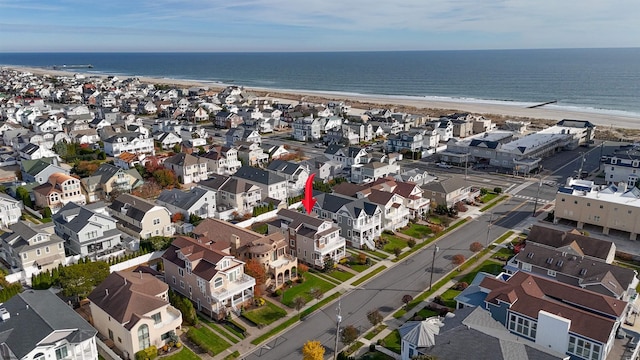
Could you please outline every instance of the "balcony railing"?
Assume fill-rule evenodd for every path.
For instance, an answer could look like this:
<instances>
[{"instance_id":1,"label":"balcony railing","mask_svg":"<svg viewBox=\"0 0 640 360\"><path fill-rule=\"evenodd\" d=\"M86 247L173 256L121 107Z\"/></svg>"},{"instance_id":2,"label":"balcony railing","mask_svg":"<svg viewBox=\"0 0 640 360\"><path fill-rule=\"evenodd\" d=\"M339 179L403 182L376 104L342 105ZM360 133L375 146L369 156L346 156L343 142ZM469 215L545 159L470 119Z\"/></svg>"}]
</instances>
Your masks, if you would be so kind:
<instances>
[{"instance_id":1,"label":"balcony railing","mask_svg":"<svg viewBox=\"0 0 640 360\"><path fill-rule=\"evenodd\" d=\"M222 301L231 297L245 290L255 286L255 279L252 277L244 274L233 282L227 284L224 288L217 290L212 291L212 295L216 301Z\"/></svg>"}]
</instances>

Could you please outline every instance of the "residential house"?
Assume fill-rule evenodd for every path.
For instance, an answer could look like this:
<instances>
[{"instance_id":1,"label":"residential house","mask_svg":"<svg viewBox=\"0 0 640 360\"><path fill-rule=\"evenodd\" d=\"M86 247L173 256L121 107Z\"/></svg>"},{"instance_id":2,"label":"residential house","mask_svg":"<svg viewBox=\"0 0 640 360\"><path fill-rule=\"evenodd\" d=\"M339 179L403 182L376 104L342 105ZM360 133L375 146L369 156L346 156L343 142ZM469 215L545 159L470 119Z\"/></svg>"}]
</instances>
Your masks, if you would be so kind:
<instances>
[{"instance_id":1,"label":"residential house","mask_svg":"<svg viewBox=\"0 0 640 360\"><path fill-rule=\"evenodd\" d=\"M473 135L473 126L474 122L466 119L452 119L453 127L453 137L464 138Z\"/></svg>"},{"instance_id":2,"label":"residential house","mask_svg":"<svg viewBox=\"0 0 640 360\"><path fill-rule=\"evenodd\" d=\"M288 197L292 197L301 194L304 190L306 182L310 174L310 170L308 165L281 160L274 160L267 166L266 170L283 177L287 180Z\"/></svg>"},{"instance_id":3,"label":"residential house","mask_svg":"<svg viewBox=\"0 0 640 360\"><path fill-rule=\"evenodd\" d=\"M118 224L122 230L135 237L145 239L154 236L172 236L175 230L171 223L169 210L163 206L156 205L138 197L128 194L122 194L115 199L108 208L110 215L118 220Z\"/></svg>"},{"instance_id":4,"label":"residential house","mask_svg":"<svg viewBox=\"0 0 640 360\"><path fill-rule=\"evenodd\" d=\"M178 145L182 142L182 138L175 133L171 132L160 132L162 133L159 133L155 136L155 140L159 142L162 148L162 149L167 150L171 149L175 146Z\"/></svg>"},{"instance_id":5,"label":"residential house","mask_svg":"<svg viewBox=\"0 0 640 360\"><path fill-rule=\"evenodd\" d=\"M392 192L371 189L366 196L367 201L379 206L381 210L381 225L384 230L396 231L397 230L408 225L410 217L410 211L404 204L404 198L401 196Z\"/></svg>"},{"instance_id":6,"label":"residential house","mask_svg":"<svg viewBox=\"0 0 640 360\"><path fill-rule=\"evenodd\" d=\"M453 137L453 130L454 126L451 120L445 118L438 121L437 122L436 120L434 129L439 136L440 141L445 142L446 142L451 138Z\"/></svg>"},{"instance_id":7,"label":"residential house","mask_svg":"<svg viewBox=\"0 0 640 360\"><path fill-rule=\"evenodd\" d=\"M355 164L351 166L351 176L350 178L351 182L360 184L373 182L379 179L387 177L395 173L399 170L399 166L395 163L383 162L379 162L371 162L364 164Z\"/></svg>"},{"instance_id":8,"label":"residential house","mask_svg":"<svg viewBox=\"0 0 640 360\"><path fill-rule=\"evenodd\" d=\"M415 168L413 169L408 169L406 170L402 169L397 173L393 175L394 179L399 181L406 182L411 182L417 185L421 185L437 180L437 177L428 173L426 170L420 170Z\"/></svg>"},{"instance_id":9,"label":"residential house","mask_svg":"<svg viewBox=\"0 0 640 360\"><path fill-rule=\"evenodd\" d=\"M121 247L121 233L116 227L116 220L109 216L104 203L98 203L82 206L72 203L68 203L53 216L53 221L56 234L65 241L65 246L71 254L89 257L96 259L111 252L115 248Z\"/></svg>"},{"instance_id":10,"label":"residential house","mask_svg":"<svg viewBox=\"0 0 640 360\"><path fill-rule=\"evenodd\" d=\"M242 127L230 128L225 135L226 142L225 146L230 147L234 145L238 142L256 143L260 145L262 141L260 133L256 130L249 129Z\"/></svg>"},{"instance_id":11,"label":"residential house","mask_svg":"<svg viewBox=\"0 0 640 360\"><path fill-rule=\"evenodd\" d=\"M29 143L24 146L20 148L19 153L21 159L30 160L35 160L50 157L58 157L53 151L42 146L31 143Z\"/></svg>"},{"instance_id":12,"label":"residential house","mask_svg":"<svg viewBox=\"0 0 640 360\"><path fill-rule=\"evenodd\" d=\"M323 142L327 144L340 144L355 145L360 143L360 137L357 127L352 127L347 124L341 124L343 125L327 130L326 134L323 138Z\"/></svg>"},{"instance_id":13,"label":"residential house","mask_svg":"<svg viewBox=\"0 0 640 360\"><path fill-rule=\"evenodd\" d=\"M355 164L363 164L368 162L367 152L363 148L357 147L345 147L336 144L332 144L325 149L324 154L328 159L336 161L344 165L342 167L348 168Z\"/></svg>"},{"instance_id":14,"label":"residential house","mask_svg":"<svg viewBox=\"0 0 640 360\"><path fill-rule=\"evenodd\" d=\"M300 260L314 267L320 268L324 268L326 260L330 259L337 263L346 256L346 241L340 234L340 228L334 224L331 220L323 219L293 210L285 209L280 209L277 214L277 219L268 223L268 233L281 232L285 237L289 245L291 255L296 257Z\"/></svg>"},{"instance_id":15,"label":"residential house","mask_svg":"<svg viewBox=\"0 0 640 360\"><path fill-rule=\"evenodd\" d=\"M34 188L35 201L35 205L41 208L49 207L54 214L61 208L68 203L71 202L82 205L86 204L86 198L81 189L80 180L63 173L54 173L49 176L48 182Z\"/></svg>"},{"instance_id":16,"label":"residential house","mask_svg":"<svg viewBox=\"0 0 640 360\"><path fill-rule=\"evenodd\" d=\"M4 193L0 193L0 228L5 228L12 224L14 224L18 222L22 214L22 210L23 206L22 201L17 200L9 196Z\"/></svg>"},{"instance_id":17,"label":"residential house","mask_svg":"<svg viewBox=\"0 0 640 360\"><path fill-rule=\"evenodd\" d=\"M14 296L0 305L0 313L2 320L0 324L0 342L4 359L58 359L81 360L97 360L99 357L96 344L97 331L59 297L49 290L27 290Z\"/></svg>"},{"instance_id":18,"label":"residential house","mask_svg":"<svg viewBox=\"0 0 640 360\"><path fill-rule=\"evenodd\" d=\"M255 279L244 273L244 263L228 253L224 252L216 247L215 243L200 242L193 238L178 236L162 256L165 272L165 280L170 288L192 300L195 304L195 308L214 318L219 319L225 318L230 310L239 313L242 305L253 299L254 289L256 283Z\"/></svg>"},{"instance_id":19,"label":"residential house","mask_svg":"<svg viewBox=\"0 0 640 360\"><path fill-rule=\"evenodd\" d=\"M44 133L52 133L64 131L63 130L61 123L50 117L35 122L33 126L33 131L39 134Z\"/></svg>"},{"instance_id":20,"label":"residential house","mask_svg":"<svg viewBox=\"0 0 640 360\"><path fill-rule=\"evenodd\" d=\"M450 207L459 202L475 198L475 194L472 190L471 186L467 181L460 177L453 177L451 178L437 182L432 182L422 185L421 187L423 191L423 196L427 198L433 203Z\"/></svg>"},{"instance_id":21,"label":"residential house","mask_svg":"<svg viewBox=\"0 0 640 360\"><path fill-rule=\"evenodd\" d=\"M533 225L529 231L527 238L527 242L533 242L557 249L564 252L572 251L572 249L578 250L588 258L592 258L612 264L615 259L616 249L615 243L590 237L575 229L569 231L538 225Z\"/></svg>"},{"instance_id":22,"label":"residential house","mask_svg":"<svg viewBox=\"0 0 640 360\"><path fill-rule=\"evenodd\" d=\"M640 224L637 220L640 212L640 205L637 200L640 199L640 189L634 187L628 188L626 183L622 182L617 185L600 186L591 181L568 178L566 184L558 189L556 196L555 209L554 213L555 217L554 222L556 223L562 219L577 222L577 229L582 229L585 224L602 227L603 234L608 234L611 229L627 232L631 240L635 240L640 232Z\"/></svg>"},{"instance_id":23,"label":"residential house","mask_svg":"<svg viewBox=\"0 0 640 360\"><path fill-rule=\"evenodd\" d=\"M205 159L184 153L179 153L169 157L164 161L163 166L175 172L178 177L178 181L182 184L188 184L207 179L208 175L207 168L207 162Z\"/></svg>"},{"instance_id":24,"label":"residential house","mask_svg":"<svg viewBox=\"0 0 640 360\"><path fill-rule=\"evenodd\" d=\"M137 165L144 166L144 162L146 155L144 154L134 154L127 152L125 152L114 158L114 165L125 170L132 169Z\"/></svg>"},{"instance_id":25,"label":"residential house","mask_svg":"<svg viewBox=\"0 0 640 360\"><path fill-rule=\"evenodd\" d=\"M576 359L592 359L597 360L606 359L613 347L620 328L628 309L627 303L608 296L562 283L554 280L519 271L507 279L502 278L484 277L479 286L480 290L473 303L488 309L495 320L507 327L512 333L533 341L543 347L561 353L565 353ZM632 353L637 353L637 343L630 349Z\"/></svg>"},{"instance_id":26,"label":"residential house","mask_svg":"<svg viewBox=\"0 0 640 360\"><path fill-rule=\"evenodd\" d=\"M465 359L471 355L475 359L510 360L514 359L527 360L569 360L570 356L543 347L532 341L524 339L512 333L501 323L493 319L487 310L477 307L460 309L443 317L431 317L421 321L408 321L398 329L401 340L401 360L409 360L423 355L430 356L435 359Z\"/></svg>"},{"instance_id":27,"label":"residential house","mask_svg":"<svg viewBox=\"0 0 640 360\"><path fill-rule=\"evenodd\" d=\"M251 166L262 166L267 163L269 159L269 155L265 153L259 144L251 142L238 142L236 143L238 158L245 164Z\"/></svg>"},{"instance_id":28,"label":"residential house","mask_svg":"<svg viewBox=\"0 0 640 360\"><path fill-rule=\"evenodd\" d=\"M325 193L320 194L315 194L316 202L313 211L317 216L323 219L330 219L337 223L341 230L341 234L351 247L362 248L365 246L371 249L375 249L375 240L382 234L382 209L377 205L365 199L356 199Z\"/></svg>"},{"instance_id":29,"label":"residential house","mask_svg":"<svg viewBox=\"0 0 640 360\"><path fill-rule=\"evenodd\" d=\"M215 116L214 125L219 128L226 128L228 129L235 128L241 125L244 121L242 117L234 113L231 113L227 111L219 111Z\"/></svg>"},{"instance_id":30,"label":"residential house","mask_svg":"<svg viewBox=\"0 0 640 360\"><path fill-rule=\"evenodd\" d=\"M293 130L292 135L295 140L302 141L315 141L320 140L322 128L321 124L320 119L312 117L297 118L290 124Z\"/></svg>"},{"instance_id":31,"label":"residential house","mask_svg":"<svg viewBox=\"0 0 640 360\"><path fill-rule=\"evenodd\" d=\"M526 247L508 261L506 271L510 273L520 271L552 278L560 282L592 291L618 299L628 301L631 295L636 295L635 289L638 284L637 271L607 263L599 259L587 258L579 247L570 247L566 249L558 249L533 242L527 242Z\"/></svg>"},{"instance_id":32,"label":"residential house","mask_svg":"<svg viewBox=\"0 0 640 360\"><path fill-rule=\"evenodd\" d=\"M271 146L263 147L263 152L269 155L269 160L273 160L280 159L283 157L286 157L291 154L285 147L284 145L273 145L275 146Z\"/></svg>"},{"instance_id":33,"label":"residential house","mask_svg":"<svg viewBox=\"0 0 640 360\"><path fill-rule=\"evenodd\" d=\"M117 349L121 351L125 358L133 358L136 353L151 346L159 348L172 341L177 342L177 333L181 329L182 315L179 310L169 304L168 292L169 286L151 274L143 272L116 271L112 273L88 295L92 324L104 338L111 340Z\"/></svg>"},{"instance_id":34,"label":"residential house","mask_svg":"<svg viewBox=\"0 0 640 360\"><path fill-rule=\"evenodd\" d=\"M387 137L387 151L392 152L397 152L408 151L416 153L422 151L424 144L424 140L423 135L421 131L408 131L406 132L402 132L395 135L391 135Z\"/></svg>"},{"instance_id":35,"label":"residential house","mask_svg":"<svg viewBox=\"0 0 640 360\"><path fill-rule=\"evenodd\" d=\"M190 215L195 215L205 219L216 216L217 194L215 191L202 187L194 186L187 192L182 191L177 189L163 190L156 200L156 203L165 207L173 214L181 213L185 219L189 219Z\"/></svg>"},{"instance_id":36,"label":"residential house","mask_svg":"<svg viewBox=\"0 0 640 360\"><path fill-rule=\"evenodd\" d=\"M82 187L86 195L88 202L94 202L112 195L113 191L119 194L124 192L128 192L142 185L144 181L138 172L135 168L125 170L119 167L104 162L91 176L80 179Z\"/></svg>"},{"instance_id":37,"label":"residential house","mask_svg":"<svg viewBox=\"0 0 640 360\"><path fill-rule=\"evenodd\" d=\"M258 205L261 201L261 187L243 180L223 175L214 175L209 179L201 182L197 185L216 192L216 202L219 218L223 218L222 214L226 212L229 217L234 210L241 214L253 211L254 206Z\"/></svg>"},{"instance_id":38,"label":"residential house","mask_svg":"<svg viewBox=\"0 0 640 360\"><path fill-rule=\"evenodd\" d=\"M317 157L301 161L301 163L309 167L310 173L315 173L315 180L330 180L339 177L343 176L342 172L343 170L343 165L338 162L333 160L329 160L325 157L321 155Z\"/></svg>"},{"instance_id":39,"label":"residential house","mask_svg":"<svg viewBox=\"0 0 640 360\"><path fill-rule=\"evenodd\" d=\"M287 187L287 180L281 176L269 171L249 166L243 166L231 177L243 180L248 183L258 186L261 190L262 199L269 198L280 200L286 200L288 196Z\"/></svg>"},{"instance_id":40,"label":"residential house","mask_svg":"<svg viewBox=\"0 0 640 360\"><path fill-rule=\"evenodd\" d=\"M242 165L238 157L238 152L236 148L232 147L215 146L199 158L206 160L207 166L207 170L209 174L230 175L236 172Z\"/></svg>"},{"instance_id":41,"label":"residential house","mask_svg":"<svg viewBox=\"0 0 640 360\"><path fill-rule=\"evenodd\" d=\"M53 233L53 228L52 224L46 224L35 225L24 221L20 221L8 227L10 231L1 235L2 243L1 255L9 266L10 272L23 272L24 278L30 280L32 275L43 271L50 270L65 262L64 240Z\"/></svg>"},{"instance_id":42,"label":"residential house","mask_svg":"<svg viewBox=\"0 0 640 360\"><path fill-rule=\"evenodd\" d=\"M283 234L279 232L264 236L247 229L242 228L230 223L214 219L207 219L200 223L193 231L195 238L203 243L214 242L216 247L228 248L228 253L243 261L255 260L263 266L268 276L265 283L265 288L278 289L288 281L295 279L298 262L296 257L291 255L289 242Z\"/></svg>"},{"instance_id":43,"label":"residential house","mask_svg":"<svg viewBox=\"0 0 640 360\"><path fill-rule=\"evenodd\" d=\"M604 161L601 162L601 168L603 168L606 182L610 185L615 185L621 182L626 183L628 188L635 187L640 179L640 152L635 149L625 149L625 151L616 152L611 156L604 157Z\"/></svg>"},{"instance_id":44,"label":"residential house","mask_svg":"<svg viewBox=\"0 0 640 360\"><path fill-rule=\"evenodd\" d=\"M121 133L123 134L115 135L104 140L103 139L105 153L110 156L117 156L125 152L136 154L140 154L141 153L155 155L154 143L152 138L148 138L139 133Z\"/></svg>"}]
</instances>

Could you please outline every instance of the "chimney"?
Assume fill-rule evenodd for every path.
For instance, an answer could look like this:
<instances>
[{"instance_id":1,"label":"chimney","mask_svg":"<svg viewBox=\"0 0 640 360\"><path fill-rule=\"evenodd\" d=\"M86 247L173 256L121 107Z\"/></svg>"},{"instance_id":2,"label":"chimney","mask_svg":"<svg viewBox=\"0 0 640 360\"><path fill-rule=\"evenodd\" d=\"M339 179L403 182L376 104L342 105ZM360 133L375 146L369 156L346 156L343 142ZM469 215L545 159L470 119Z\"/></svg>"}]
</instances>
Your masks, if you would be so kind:
<instances>
[{"instance_id":1,"label":"chimney","mask_svg":"<svg viewBox=\"0 0 640 360\"><path fill-rule=\"evenodd\" d=\"M107 289L105 289L105 296L106 298L109 294L109 290Z\"/></svg>"},{"instance_id":2,"label":"chimney","mask_svg":"<svg viewBox=\"0 0 640 360\"><path fill-rule=\"evenodd\" d=\"M240 239L238 235L232 234L231 237L231 254L234 255L236 254L238 249L240 246Z\"/></svg>"},{"instance_id":3,"label":"chimney","mask_svg":"<svg viewBox=\"0 0 640 360\"><path fill-rule=\"evenodd\" d=\"M140 279L142 279L142 271L141 270L139 271Z\"/></svg>"}]
</instances>

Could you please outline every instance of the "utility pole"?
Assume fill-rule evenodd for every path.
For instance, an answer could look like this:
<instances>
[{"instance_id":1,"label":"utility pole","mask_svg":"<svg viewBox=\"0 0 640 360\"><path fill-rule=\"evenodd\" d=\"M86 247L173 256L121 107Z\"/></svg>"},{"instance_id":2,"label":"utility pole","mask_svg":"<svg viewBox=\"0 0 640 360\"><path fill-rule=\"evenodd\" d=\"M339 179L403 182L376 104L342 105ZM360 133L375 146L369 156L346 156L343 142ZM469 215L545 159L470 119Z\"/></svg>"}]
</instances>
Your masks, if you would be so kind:
<instances>
[{"instance_id":1,"label":"utility pole","mask_svg":"<svg viewBox=\"0 0 640 360\"><path fill-rule=\"evenodd\" d=\"M465 156L465 180L469 179L468 178L468 159L469 153L466 153Z\"/></svg>"},{"instance_id":2,"label":"utility pole","mask_svg":"<svg viewBox=\"0 0 640 360\"><path fill-rule=\"evenodd\" d=\"M336 320L336 336L335 343L334 356L334 360L337 360L338 350L339 339L340 329L341 319L342 321L341 312L341 303L339 299L337 310L336 308L337 313Z\"/></svg>"},{"instance_id":3,"label":"utility pole","mask_svg":"<svg viewBox=\"0 0 640 360\"><path fill-rule=\"evenodd\" d=\"M538 186L537 193L535 200L534 207L532 215L534 218L536 213L539 197L540 195L540 191L542 183L542 174L539 174L540 177Z\"/></svg>"},{"instance_id":4,"label":"utility pole","mask_svg":"<svg viewBox=\"0 0 640 360\"><path fill-rule=\"evenodd\" d=\"M435 246L433 250L433 255L431 267L430 281L429 284L429 291L433 290L432 289L432 283L433 279L434 267L436 254L439 250L439 246Z\"/></svg>"},{"instance_id":5,"label":"utility pole","mask_svg":"<svg viewBox=\"0 0 640 360\"><path fill-rule=\"evenodd\" d=\"M493 214L491 211L490 216L489 223L487 226L487 233L486 238L485 247L486 249L489 245L489 241L490 231L492 224L492 218Z\"/></svg>"}]
</instances>

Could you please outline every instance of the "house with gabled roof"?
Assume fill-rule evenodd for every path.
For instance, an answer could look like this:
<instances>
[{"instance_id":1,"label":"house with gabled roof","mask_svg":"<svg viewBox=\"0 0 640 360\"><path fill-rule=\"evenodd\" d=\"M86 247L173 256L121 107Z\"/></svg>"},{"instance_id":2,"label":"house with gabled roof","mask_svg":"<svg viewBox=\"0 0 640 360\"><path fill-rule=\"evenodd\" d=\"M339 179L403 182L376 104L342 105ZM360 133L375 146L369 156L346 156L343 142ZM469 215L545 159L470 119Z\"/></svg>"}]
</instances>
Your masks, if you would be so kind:
<instances>
[{"instance_id":1,"label":"house with gabled roof","mask_svg":"<svg viewBox=\"0 0 640 360\"><path fill-rule=\"evenodd\" d=\"M157 203L167 208L172 214L181 213L188 220L190 215L195 215L204 218L208 218L216 216L217 193L204 187L194 186L187 192L177 189L166 189L162 191L156 200Z\"/></svg>"},{"instance_id":2,"label":"house with gabled roof","mask_svg":"<svg viewBox=\"0 0 640 360\"><path fill-rule=\"evenodd\" d=\"M531 228L527 237L527 242L533 242L565 252L575 252L579 255L587 258L591 258L611 264L615 260L616 248L615 243L606 240L598 239L585 235L581 232L575 229L571 230L565 230L534 224Z\"/></svg>"},{"instance_id":3,"label":"house with gabled roof","mask_svg":"<svg viewBox=\"0 0 640 360\"><path fill-rule=\"evenodd\" d=\"M213 174L226 175L230 175L236 172L242 165L238 157L238 150L234 147L214 146L206 153L199 157L206 161L208 173Z\"/></svg>"},{"instance_id":4,"label":"house with gabled roof","mask_svg":"<svg viewBox=\"0 0 640 360\"><path fill-rule=\"evenodd\" d=\"M35 204L41 208L49 207L54 213L68 203L71 202L82 205L86 204L86 198L81 189L80 180L63 173L52 173L49 177L47 182L34 188Z\"/></svg>"},{"instance_id":5,"label":"house with gabled roof","mask_svg":"<svg viewBox=\"0 0 640 360\"><path fill-rule=\"evenodd\" d=\"M261 144L262 140L260 133L256 130L250 129L243 127L230 128L225 135L226 146L230 147L234 145L238 142L247 142Z\"/></svg>"},{"instance_id":6,"label":"house with gabled roof","mask_svg":"<svg viewBox=\"0 0 640 360\"><path fill-rule=\"evenodd\" d=\"M139 197L128 194L122 194L115 199L107 208L110 215L118 220L118 224L120 229L137 238L145 239L154 236L171 236L175 233L175 229L171 223L169 210L163 206L157 205Z\"/></svg>"},{"instance_id":7,"label":"house with gabled roof","mask_svg":"<svg viewBox=\"0 0 640 360\"><path fill-rule=\"evenodd\" d=\"M247 182L243 180L223 175L216 175L208 179L199 183L198 186L208 189L216 192L216 204L219 217L224 211L228 212L233 209L239 213L246 213L252 211L254 207L260 203L262 199L260 187L252 183Z\"/></svg>"},{"instance_id":8,"label":"house with gabled roof","mask_svg":"<svg viewBox=\"0 0 640 360\"><path fill-rule=\"evenodd\" d=\"M293 130L292 135L295 140L302 141L316 141L321 138L322 130L322 124L319 118L310 117L298 118L294 120L291 124Z\"/></svg>"},{"instance_id":9,"label":"house with gabled roof","mask_svg":"<svg viewBox=\"0 0 640 360\"><path fill-rule=\"evenodd\" d=\"M92 324L103 337L110 339L126 358L133 358L135 353L152 346L159 348L172 341L177 342L177 333L181 329L182 317L181 312L169 304L168 292L169 286L151 274L143 272L137 272L117 271L112 273L88 295Z\"/></svg>"},{"instance_id":10,"label":"house with gabled roof","mask_svg":"<svg viewBox=\"0 0 640 360\"><path fill-rule=\"evenodd\" d=\"M268 276L265 283L266 288L277 289L284 285L286 281L295 279L298 261L290 246L289 240L280 232L276 232L266 235L262 235L247 229L242 228L230 223L216 219L205 219L193 230L194 238L205 243L212 241L216 247L227 247L227 252L244 262L254 260L263 266Z\"/></svg>"},{"instance_id":11,"label":"house with gabled roof","mask_svg":"<svg viewBox=\"0 0 640 360\"><path fill-rule=\"evenodd\" d=\"M332 144L325 149L324 154L328 159L336 161L344 165L342 167L349 167L355 164L363 164L369 161L366 150L362 148L358 147L346 147L336 144Z\"/></svg>"},{"instance_id":12,"label":"house with gabled roof","mask_svg":"<svg viewBox=\"0 0 640 360\"><path fill-rule=\"evenodd\" d=\"M505 268L508 273L513 273L517 271L522 271L555 279L557 281L623 300L628 300L631 295L635 294L635 289L638 284L637 271L607 263L599 259L586 257L580 248L571 246L567 248L559 249L528 241L523 249L509 260Z\"/></svg>"},{"instance_id":13,"label":"house with gabled roof","mask_svg":"<svg viewBox=\"0 0 640 360\"><path fill-rule=\"evenodd\" d=\"M0 193L0 227L7 227L7 226L18 222L22 213L23 204L22 201L13 198L9 196L4 193Z\"/></svg>"},{"instance_id":14,"label":"house with gabled roof","mask_svg":"<svg viewBox=\"0 0 640 360\"><path fill-rule=\"evenodd\" d=\"M19 149L19 154L21 159L30 160L35 160L48 157L57 157L57 155L51 150L39 145L31 143L29 143Z\"/></svg>"},{"instance_id":15,"label":"house with gabled roof","mask_svg":"<svg viewBox=\"0 0 640 360\"><path fill-rule=\"evenodd\" d=\"M175 133L173 132L162 132L160 133L159 133L154 136L156 141L158 141L161 145L162 149L166 150L171 149L176 145L180 144L182 142L182 138Z\"/></svg>"},{"instance_id":16,"label":"house with gabled roof","mask_svg":"<svg viewBox=\"0 0 640 360\"><path fill-rule=\"evenodd\" d=\"M266 170L272 172L285 178L287 181L288 196L291 197L300 194L304 189L307 180L310 174L310 171L307 165L301 163L297 163L281 160L274 160L267 166Z\"/></svg>"},{"instance_id":17,"label":"house with gabled roof","mask_svg":"<svg viewBox=\"0 0 640 360\"><path fill-rule=\"evenodd\" d=\"M473 199L475 195L470 184L463 177L451 177L451 178L436 182L432 182L422 185L423 195L424 197L429 199L433 203L446 206L451 207L458 202Z\"/></svg>"},{"instance_id":18,"label":"house with gabled roof","mask_svg":"<svg viewBox=\"0 0 640 360\"><path fill-rule=\"evenodd\" d=\"M544 347L561 353L565 353L577 359L606 359L612 349L622 323L628 311L628 304L615 298L521 271L505 279L486 276L479 285L481 292L474 302L488 310L494 319L504 325L510 332L530 340ZM637 342L631 352L637 351Z\"/></svg>"},{"instance_id":19,"label":"house with gabled roof","mask_svg":"<svg viewBox=\"0 0 640 360\"><path fill-rule=\"evenodd\" d=\"M24 279L31 279L32 274L52 269L65 262L64 240L53 233L52 224L46 224L35 225L24 221L20 221L9 226L10 231L1 235L2 247L0 254L9 266L11 272L22 272L24 275Z\"/></svg>"},{"instance_id":20,"label":"house with gabled roof","mask_svg":"<svg viewBox=\"0 0 640 360\"><path fill-rule=\"evenodd\" d=\"M327 193L318 193L313 195L317 201L313 209L314 214L323 219L330 219L336 223L341 228L341 234L351 247L361 248L366 246L370 249L375 249L375 240L382 234L382 210L379 205L373 203L365 199L355 199Z\"/></svg>"},{"instance_id":21,"label":"house with gabled roof","mask_svg":"<svg viewBox=\"0 0 640 360\"><path fill-rule=\"evenodd\" d=\"M139 133L134 133L124 132L126 133L117 134L103 140L105 153L110 156L117 156L125 152L137 154L141 153L155 155L154 143L152 138L148 138L144 135ZM107 126L103 130L108 128Z\"/></svg>"},{"instance_id":22,"label":"house with gabled roof","mask_svg":"<svg viewBox=\"0 0 640 360\"><path fill-rule=\"evenodd\" d=\"M98 202L93 204L81 206L74 203L68 203L53 216L53 221L55 229L55 233L65 241L65 245L70 253L87 257L89 256L95 258L107 254L110 250L120 247L122 242L121 233L116 226L116 221L107 212L105 203Z\"/></svg>"},{"instance_id":23,"label":"house with gabled roof","mask_svg":"<svg viewBox=\"0 0 640 360\"><path fill-rule=\"evenodd\" d=\"M290 253L301 261L318 268L324 268L326 259L331 258L335 264L346 256L346 241L340 234L340 228L332 221L328 219L323 219L293 210L285 209L280 209L277 214L277 219L268 223L268 233L280 232L285 235L286 240L290 245Z\"/></svg>"},{"instance_id":24,"label":"house with gabled roof","mask_svg":"<svg viewBox=\"0 0 640 360\"><path fill-rule=\"evenodd\" d=\"M0 322L0 345L2 349L3 358L10 359L49 359L94 360L98 358L96 330L77 313L54 293L48 290L28 290L16 295L0 305L0 314L2 318Z\"/></svg>"},{"instance_id":25,"label":"house with gabled roof","mask_svg":"<svg viewBox=\"0 0 640 360\"><path fill-rule=\"evenodd\" d=\"M178 236L162 256L165 272L165 280L171 289L194 301L194 307L213 318L220 319L225 318L229 311L233 311L239 314L242 305L252 300L256 283L255 279L244 272L244 262L225 251L227 244L221 243L217 244L213 241L198 240L185 236Z\"/></svg>"},{"instance_id":26,"label":"house with gabled roof","mask_svg":"<svg viewBox=\"0 0 640 360\"><path fill-rule=\"evenodd\" d=\"M279 200L286 200L288 195L287 192L287 180L283 177L272 172L265 170L249 166L242 166L236 173L231 176L234 178L243 180L246 182L258 186L261 190L261 195L263 199L268 197Z\"/></svg>"},{"instance_id":27,"label":"house with gabled roof","mask_svg":"<svg viewBox=\"0 0 640 360\"><path fill-rule=\"evenodd\" d=\"M128 192L142 185L144 181L138 172L135 168L125 170L119 167L104 162L91 176L80 179L81 184L87 198L87 202L93 202L111 195L114 191L118 193Z\"/></svg>"},{"instance_id":28,"label":"house with gabled roof","mask_svg":"<svg viewBox=\"0 0 640 360\"><path fill-rule=\"evenodd\" d=\"M201 181L207 179L208 175L207 166L207 162L205 159L184 153L179 153L169 157L164 161L163 166L168 169L173 170L178 177L178 181L183 184L188 184Z\"/></svg>"}]
</instances>

